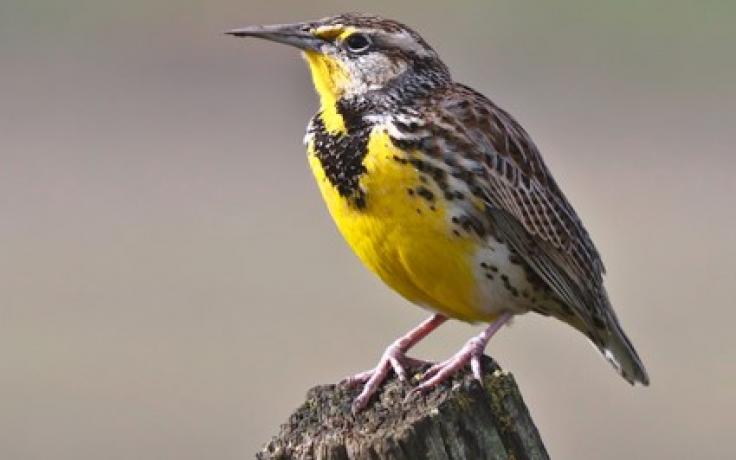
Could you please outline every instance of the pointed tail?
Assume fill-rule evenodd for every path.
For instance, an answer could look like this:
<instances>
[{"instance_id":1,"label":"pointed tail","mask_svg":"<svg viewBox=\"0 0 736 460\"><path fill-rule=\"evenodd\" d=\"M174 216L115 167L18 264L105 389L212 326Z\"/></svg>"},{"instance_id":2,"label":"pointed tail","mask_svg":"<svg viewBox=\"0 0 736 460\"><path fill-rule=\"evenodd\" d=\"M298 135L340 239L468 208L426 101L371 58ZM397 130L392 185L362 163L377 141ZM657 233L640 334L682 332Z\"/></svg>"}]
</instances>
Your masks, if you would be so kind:
<instances>
[{"instance_id":1,"label":"pointed tail","mask_svg":"<svg viewBox=\"0 0 736 460\"><path fill-rule=\"evenodd\" d=\"M645 386L649 385L649 378L646 370L634 347L622 329L616 317L612 314L609 321L610 327L610 334L603 341L603 346L599 348L601 352L619 373L619 374L631 384L640 383Z\"/></svg>"}]
</instances>

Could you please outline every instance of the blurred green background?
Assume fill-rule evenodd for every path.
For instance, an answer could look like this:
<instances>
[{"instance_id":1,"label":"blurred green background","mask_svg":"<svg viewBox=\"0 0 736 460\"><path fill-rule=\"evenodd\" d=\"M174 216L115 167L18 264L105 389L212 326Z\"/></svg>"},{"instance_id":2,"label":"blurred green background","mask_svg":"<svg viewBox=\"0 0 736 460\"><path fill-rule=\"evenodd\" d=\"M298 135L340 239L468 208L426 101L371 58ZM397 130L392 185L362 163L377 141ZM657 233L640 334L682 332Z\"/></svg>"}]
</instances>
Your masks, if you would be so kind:
<instances>
[{"instance_id":1,"label":"blurred green background","mask_svg":"<svg viewBox=\"0 0 736 460\"><path fill-rule=\"evenodd\" d=\"M301 400L307 388L372 366L387 343L424 317L362 268L341 240L327 214L306 165L302 139L305 124L317 106L305 66L294 49L226 37L220 32L233 26L312 19L350 10L378 13L412 24L440 53L460 81L470 84L513 113L530 132L605 256L611 299L651 373L652 387L628 387L578 333L560 323L528 314L493 339L488 351L515 375L553 459L733 458L736 421L736 308L735 165L733 139L736 128L736 1L526 1L390 2L320 1L298 2L201 1L1 0L0 15L0 459L249 459ZM476 329L451 323L418 347L417 355L437 359L451 355Z\"/></svg>"}]
</instances>

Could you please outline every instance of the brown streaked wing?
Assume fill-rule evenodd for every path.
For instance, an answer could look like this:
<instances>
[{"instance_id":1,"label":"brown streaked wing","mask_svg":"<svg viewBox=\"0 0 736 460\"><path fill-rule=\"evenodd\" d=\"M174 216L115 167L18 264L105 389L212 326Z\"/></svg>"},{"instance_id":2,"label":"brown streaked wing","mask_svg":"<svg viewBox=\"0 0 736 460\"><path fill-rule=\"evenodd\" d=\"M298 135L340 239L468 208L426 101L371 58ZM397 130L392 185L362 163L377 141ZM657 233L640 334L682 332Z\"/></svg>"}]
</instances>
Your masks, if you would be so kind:
<instances>
[{"instance_id":1,"label":"brown streaked wing","mask_svg":"<svg viewBox=\"0 0 736 460\"><path fill-rule=\"evenodd\" d=\"M456 84L444 93L436 95L430 103L433 109L427 111L432 118L427 121L434 137L442 139L448 152L461 158L475 178L477 184L489 206L489 214L506 233L508 238L514 242L517 250L563 299L584 311L605 305L602 276L605 270L599 254L578 216L555 182L534 143L524 129L506 112L472 89Z\"/></svg>"}]
</instances>

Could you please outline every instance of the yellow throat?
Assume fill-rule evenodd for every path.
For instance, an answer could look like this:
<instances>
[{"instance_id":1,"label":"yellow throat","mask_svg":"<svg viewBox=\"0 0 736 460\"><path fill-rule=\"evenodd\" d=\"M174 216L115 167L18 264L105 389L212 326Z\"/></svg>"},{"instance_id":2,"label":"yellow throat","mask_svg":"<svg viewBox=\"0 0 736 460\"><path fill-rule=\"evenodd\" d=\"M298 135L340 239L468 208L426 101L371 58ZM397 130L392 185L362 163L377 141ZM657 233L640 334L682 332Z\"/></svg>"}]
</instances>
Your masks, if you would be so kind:
<instances>
[{"instance_id":1,"label":"yellow throat","mask_svg":"<svg viewBox=\"0 0 736 460\"><path fill-rule=\"evenodd\" d=\"M335 134L339 133L343 134L347 132L344 121L341 115L337 112L336 107L337 102L343 94L346 86L349 80L349 76L347 72L339 62L320 53L312 51L307 51L303 53L311 72L314 86L320 98L320 103L322 111L322 119L328 132Z\"/></svg>"}]
</instances>

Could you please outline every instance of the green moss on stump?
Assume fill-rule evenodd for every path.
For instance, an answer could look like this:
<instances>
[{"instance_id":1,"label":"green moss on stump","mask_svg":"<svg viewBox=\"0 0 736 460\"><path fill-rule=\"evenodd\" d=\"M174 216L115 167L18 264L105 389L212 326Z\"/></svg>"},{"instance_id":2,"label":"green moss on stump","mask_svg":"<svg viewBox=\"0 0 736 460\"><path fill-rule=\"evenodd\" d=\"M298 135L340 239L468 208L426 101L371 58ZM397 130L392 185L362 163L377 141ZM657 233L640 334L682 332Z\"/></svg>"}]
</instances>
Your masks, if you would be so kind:
<instances>
[{"instance_id":1,"label":"green moss on stump","mask_svg":"<svg viewBox=\"0 0 736 460\"><path fill-rule=\"evenodd\" d=\"M256 455L259 460L311 459L324 460L390 459L395 460L424 459L547 459L548 455L520 394L512 375L503 372L491 358L484 357L484 386L474 380L469 370L457 375L453 379L425 394L406 400L406 396L421 375L415 375L412 383L402 383L393 375L382 387L367 409L354 416L351 411L351 404L360 389L339 385L322 385L309 390L305 402L292 414L276 436Z\"/></svg>"}]
</instances>

